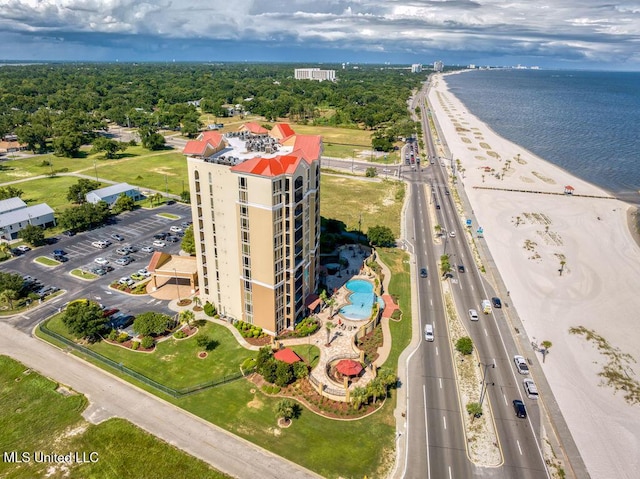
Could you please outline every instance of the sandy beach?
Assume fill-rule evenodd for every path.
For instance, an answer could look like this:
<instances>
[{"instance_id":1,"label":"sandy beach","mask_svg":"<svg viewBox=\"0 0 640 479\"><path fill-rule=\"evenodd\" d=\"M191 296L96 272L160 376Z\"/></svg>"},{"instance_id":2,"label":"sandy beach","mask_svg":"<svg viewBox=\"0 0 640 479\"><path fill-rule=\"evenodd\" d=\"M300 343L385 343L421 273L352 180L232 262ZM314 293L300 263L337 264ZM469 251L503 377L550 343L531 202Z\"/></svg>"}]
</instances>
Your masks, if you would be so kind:
<instances>
[{"instance_id":1,"label":"sandy beach","mask_svg":"<svg viewBox=\"0 0 640 479\"><path fill-rule=\"evenodd\" d=\"M629 230L628 217L630 206L611 197L609 193L572 175L498 135L473 115L447 89L445 76L435 76L428 99L457 169L458 187L463 186L480 226L484 228L484 240L489 248L529 337L538 342L549 340L553 345L544 365L540 355L529 349L522 353L540 363L592 478L636 478L640 465L640 408L638 386L640 327L640 296L636 290L640 274L640 248ZM629 389L617 391L608 378Z\"/></svg>"}]
</instances>

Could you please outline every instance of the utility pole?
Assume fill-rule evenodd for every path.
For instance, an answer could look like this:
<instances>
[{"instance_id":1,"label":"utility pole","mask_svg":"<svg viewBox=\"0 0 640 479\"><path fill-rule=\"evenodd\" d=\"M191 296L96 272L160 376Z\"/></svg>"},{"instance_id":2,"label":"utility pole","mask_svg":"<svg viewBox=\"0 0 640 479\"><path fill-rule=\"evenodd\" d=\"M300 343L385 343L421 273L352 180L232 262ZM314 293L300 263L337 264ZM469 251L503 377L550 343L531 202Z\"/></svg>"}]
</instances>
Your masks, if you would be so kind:
<instances>
[{"instance_id":1,"label":"utility pole","mask_svg":"<svg viewBox=\"0 0 640 479\"><path fill-rule=\"evenodd\" d=\"M495 364L493 363L485 364L480 362L477 366L484 366L483 379L482 378L481 388L480 403L479 401L480 407L481 409L482 407L483 401L486 394L486 389L488 384L486 380L488 367L495 368ZM492 386L495 383L491 383Z\"/></svg>"}]
</instances>

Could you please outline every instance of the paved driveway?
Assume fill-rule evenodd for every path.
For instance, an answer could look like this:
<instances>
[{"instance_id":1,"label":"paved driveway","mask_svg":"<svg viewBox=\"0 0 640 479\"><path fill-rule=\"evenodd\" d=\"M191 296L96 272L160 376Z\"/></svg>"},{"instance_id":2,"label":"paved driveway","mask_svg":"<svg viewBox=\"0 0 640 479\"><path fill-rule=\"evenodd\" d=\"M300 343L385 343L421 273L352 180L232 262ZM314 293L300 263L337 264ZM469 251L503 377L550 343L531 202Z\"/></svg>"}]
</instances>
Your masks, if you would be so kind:
<instances>
[{"instance_id":1,"label":"paved driveway","mask_svg":"<svg viewBox=\"0 0 640 479\"><path fill-rule=\"evenodd\" d=\"M319 478L316 474L256 446L104 372L93 366L48 344L27 335L4 323L0 323L0 352L13 358L46 376L86 395L91 404L83 414L89 421L98 422L114 416L122 417L171 444L203 460L219 470L237 478Z\"/></svg>"}]
</instances>

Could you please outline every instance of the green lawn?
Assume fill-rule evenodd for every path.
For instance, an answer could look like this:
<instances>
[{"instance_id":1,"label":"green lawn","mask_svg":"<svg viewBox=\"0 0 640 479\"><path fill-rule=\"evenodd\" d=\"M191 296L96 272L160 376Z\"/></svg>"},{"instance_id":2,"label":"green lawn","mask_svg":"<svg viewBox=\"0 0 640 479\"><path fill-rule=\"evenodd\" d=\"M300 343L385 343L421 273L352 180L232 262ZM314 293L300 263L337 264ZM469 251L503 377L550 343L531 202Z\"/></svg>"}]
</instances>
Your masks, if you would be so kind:
<instances>
[{"instance_id":1,"label":"green lawn","mask_svg":"<svg viewBox=\"0 0 640 479\"><path fill-rule=\"evenodd\" d=\"M202 349L197 346L195 337L179 340L172 337L159 343L153 353L137 352L105 342L97 343L87 346L92 350L145 376L171 388L178 389L194 386L238 373L240 365L247 357L254 357L256 352L243 349L225 327L209 322L202 321L199 334L205 334L219 343L217 347L210 352L206 358L201 359L196 356ZM73 339L62 322L62 315L56 315L47 324L48 328L68 338Z\"/></svg>"},{"instance_id":2,"label":"green lawn","mask_svg":"<svg viewBox=\"0 0 640 479\"><path fill-rule=\"evenodd\" d=\"M11 155L8 155L8 159L0 164L0 183L14 181L41 175L50 175L52 171L61 172L67 171L71 172L83 168L92 167L94 161L89 158L69 158L57 157L52 154L48 154L29 158L25 158L11 159ZM47 162L51 163L51 165L44 164Z\"/></svg>"},{"instance_id":3,"label":"green lawn","mask_svg":"<svg viewBox=\"0 0 640 479\"><path fill-rule=\"evenodd\" d=\"M61 264L61 262L52 259L44 256L38 256L34 261L48 267L53 267L57 266Z\"/></svg>"},{"instance_id":4,"label":"green lawn","mask_svg":"<svg viewBox=\"0 0 640 479\"><path fill-rule=\"evenodd\" d=\"M21 464L0 461L0 477L9 477L17 479L38 477L103 478L146 477L161 478L201 478L221 479L227 477L198 460L145 432L122 419L112 419L98 425L90 425L80 416L87 404L85 396L74 394L66 396L56 392L57 384L29 370L19 363L5 356L0 356L0 383L2 387L0 398L0 449L3 453L13 451L67 454L71 451L98 453L98 462L71 466L66 474L60 467L54 475L48 475L50 464L31 462Z\"/></svg>"},{"instance_id":5,"label":"green lawn","mask_svg":"<svg viewBox=\"0 0 640 479\"><path fill-rule=\"evenodd\" d=\"M71 276L72 275L80 278L86 280L93 280L97 278L98 276L94 274L84 272L79 269L75 269L70 272Z\"/></svg>"},{"instance_id":6,"label":"green lawn","mask_svg":"<svg viewBox=\"0 0 640 479\"><path fill-rule=\"evenodd\" d=\"M28 181L13 185L23 191L22 199L29 205L33 205L41 203L46 203L57 212L73 206L66 198L70 186L77 183L78 178L70 176L58 176Z\"/></svg>"},{"instance_id":7,"label":"green lawn","mask_svg":"<svg viewBox=\"0 0 640 479\"><path fill-rule=\"evenodd\" d=\"M366 181L325 174L321 176L321 199L320 212L323 217L335 219L345 222L348 230L357 231L360 217L362 221L362 230L365 234L369 228L376 225L389 226L396 237L400 237L400 218L404 193L404 184L394 181Z\"/></svg>"},{"instance_id":8,"label":"green lawn","mask_svg":"<svg viewBox=\"0 0 640 479\"><path fill-rule=\"evenodd\" d=\"M174 150L166 150L158 152L148 152L144 155L132 158L125 158L118 160L106 160L98 164L97 168L99 177L118 182L127 182L133 185L156 190L163 192L167 191L171 194L180 194L183 190L183 186L188 191L188 179L186 158L181 152Z\"/></svg>"}]
</instances>

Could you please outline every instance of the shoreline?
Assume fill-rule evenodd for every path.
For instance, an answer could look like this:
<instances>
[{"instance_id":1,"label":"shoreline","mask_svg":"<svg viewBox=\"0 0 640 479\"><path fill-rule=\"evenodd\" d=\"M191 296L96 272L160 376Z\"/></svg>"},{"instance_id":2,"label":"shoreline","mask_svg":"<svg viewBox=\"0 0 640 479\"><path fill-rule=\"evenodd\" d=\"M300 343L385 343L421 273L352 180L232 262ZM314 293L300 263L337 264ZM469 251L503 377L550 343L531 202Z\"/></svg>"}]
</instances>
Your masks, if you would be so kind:
<instances>
[{"instance_id":1,"label":"shoreline","mask_svg":"<svg viewBox=\"0 0 640 479\"><path fill-rule=\"evenodd\" d=\"M483 240L490 251L528 336L536 341L549 340L554 344L545 364L531 351L522 351L537 362L536 368L543 371L591 478L630 478L640 463L640 416L635 405L630 404L610 386L603 385L603 369L610 358L582 336L573 333L574 328L585 328L605 337L613 350L630 356L629 364L633 364L640 332L635 323L640 304L633 279L640 276L640 234L635 226L637 208L619 199L604 189L579 178L499 135L467 110L466 106L447 89L445 77L434 74L429 94L429 103L456 171L447 166L449 173L457 175L457 188L463 188L476 218L485 231ZM635 373L628 367L636 381Z\"/></svg>"}]
</instances>

